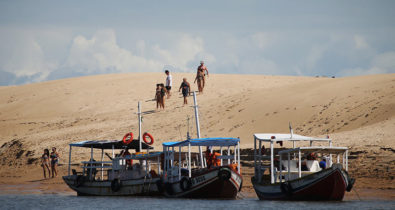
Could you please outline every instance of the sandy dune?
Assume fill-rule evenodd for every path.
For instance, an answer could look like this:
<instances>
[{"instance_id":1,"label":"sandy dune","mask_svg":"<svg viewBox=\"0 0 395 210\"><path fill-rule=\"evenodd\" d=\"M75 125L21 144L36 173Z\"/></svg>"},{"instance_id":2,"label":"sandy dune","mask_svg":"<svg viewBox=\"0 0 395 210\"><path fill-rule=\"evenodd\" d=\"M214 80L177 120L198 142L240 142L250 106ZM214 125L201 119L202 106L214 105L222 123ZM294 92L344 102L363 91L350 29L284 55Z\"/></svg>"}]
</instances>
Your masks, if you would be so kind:
<instances>
[{"instance_id":1,"label":"sandy dune","mask_svg":"<svg viewBox=\"0 0 395 210\"><path fill-rule=\"evenodd\" d=\"M288 132L288 122L292 123L295 132L304 135L321 136L329 134L333 139L335 145L351 147L357 157L367 156L376 153L384 154L383 165L377 173L382 174L391 182L394 176L395 122L395 74L337 78L325 78L251 75L228 75L210 74L204 94L198 95L202 137L222 136L241 137L242 148L252 147L252 134L260 132ZM43 149L55 146L59 149L63 162L67 161L68 143L88 139L121 139L126 132L133 132L137 135L137 102L142 100L143 118L143 130L154 135L156 149L161 150L161 142L184 139L188 130L187 120L189 116L189 129L192 136L196 136L193 107L182 105L182 97L177 91L183 77L187 77L195 91L194 74L173 73L173 95L166 103L166 109L158 111L154 102L155 84L165 82L165 75L161 73L136 73L127 74L102 75L59 80L20 86L0 87L0 162L3 166L0 175L8 168L24 167L31 163L35 165ZM83 157L85 151L75 150L79 157ZM189 104L193 105L193 98L189 97ZM369 176L364 172L360 176Z\"/></svg>"}]
</instances>

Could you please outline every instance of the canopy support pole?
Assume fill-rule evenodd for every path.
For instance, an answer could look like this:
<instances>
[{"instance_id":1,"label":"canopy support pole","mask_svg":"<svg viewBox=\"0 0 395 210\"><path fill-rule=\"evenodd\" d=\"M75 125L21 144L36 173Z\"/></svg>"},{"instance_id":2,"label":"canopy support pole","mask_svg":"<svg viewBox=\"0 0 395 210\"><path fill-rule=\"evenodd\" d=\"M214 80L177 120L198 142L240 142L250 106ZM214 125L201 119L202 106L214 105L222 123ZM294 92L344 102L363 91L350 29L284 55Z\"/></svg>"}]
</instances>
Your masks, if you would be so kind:
<instances>
[{"instance_id":1,"label":"canopy support pole","mask_svg":"<svg viewBox=\"0 0 395 210\"><path fill-rule=\"evenodd\" d=\"M299 163L299 167L298 172L299 178L301 178L301 151L299 148L298 156L299 160L298 165Z\"/></svg>"},{"instance_id":2,"label":"canopy support pole","mask_svg":"<svg viewBox=\"0 0 395 210\"><path fill-rule=\"evenodd\" d=\"M273 145L273 141L270 142L271 157L271 161L270 159L271 165L271 184L274 184L274 154L273 156L274 150ZM259 172L261 170L260 168ZM261 153L260 156L261 158ZM260 161L261 163L261 160Z\"/></svg>"},{"instance_id":3,"label":"canopy support pole","mask_svg":"<svg viewBox=\"0 0 395 210\"><path fill-rule=\"evenodd\" d=\"M288 182L290 178L290 172L291 174L290 169L290 153L288 153L288 169L287 167L288 171L288 175L287 180Z\"/></svg>"},{"instance_id":4,"label":"canopy support pole","mask_svg":"<svg viewBox=\"0 0 395 210\"><path fill-rule=\"evenodd\" d=\"M178 166L179 180L180 182L181 178L181 146L179 146L179 155Z\"/></svg>"},{"instance_id":5,"label":"canopy support pole","mask_svg":"<svg viewBox=\"0 0 395 210\"><path fill-rule=\"evenodd\" d=\"M188 148L188 164L189 178L191 178L191 145L189 141Z\"/></svg>"},{"instance_id":6,"label":"canopy support pole","mask_svg":"<svg viewBox=\"0 0 395 210\"><path fill-rule=\"evenodd\" d=\"M221 145L220 147L220 154L222 157L223 154L223 150ZM221 157L220 164L222 167L223 165L223 160Z\"/></svg>"},{"instance_id":7,"label":"canopy support pole","mask_svg":"<svg viewBox=\"0 0 395 210\"><path fill-rule=\"evenodd\" d=\"M101 167L102 165L101 172L101 179L102 181L104 176L104 172L103 168L104 170L104 165L103 161L104 157L104 149L102 149L101 158L101 164L102 162Z\"/></svg>"},{"instance_id":8,"label":"canopy support pole","mask_svg":"<svg viewBox=\"0 0 395 210\"><path fill-rule=\"evenodd\" d=\"M93 164L93 146L91 146L91 154L90 165L89 176L90 180L92 180L92 176L93 166L92 168Z\"/></svg>"},{"instance_id":9,"label":"canopy support pole","mask_svg":"<svg viewBox=\"0 0 395 210\"><path fill-rule=\"evenodd\" d=\"M143 151L142 150L142 142L141 127L142 123L140 122L142 122L141 113L141 103L139 100L138 105L138 114L139 130L139 152Z\"/></svg>"},{"instance_id":10,"label":"canopy support pole","mask_svg":"<svg viewBox=\"0 0 395 210\"><path fill-rule=\"evenodd\" d=\"M69 157L68 172L68 176L70 176L71 162L71 155L72 147L70 144L69 153Z\"/></svg>"},{"instance_id":11,"label":"canopy support pole","mask_svg":"<svg viewBox=\"0 0 395 210\"><path fill-rule=\"evenodd\" d=\"M241 169L240 160L240 143L238 140L237 146L238 160L237 158L238 164L238 173L240 174ZM222 164L222 158L221 160L221 166ZM221 149L221 154L222 152L222 147Z\"/></svg>"}]
</instances>

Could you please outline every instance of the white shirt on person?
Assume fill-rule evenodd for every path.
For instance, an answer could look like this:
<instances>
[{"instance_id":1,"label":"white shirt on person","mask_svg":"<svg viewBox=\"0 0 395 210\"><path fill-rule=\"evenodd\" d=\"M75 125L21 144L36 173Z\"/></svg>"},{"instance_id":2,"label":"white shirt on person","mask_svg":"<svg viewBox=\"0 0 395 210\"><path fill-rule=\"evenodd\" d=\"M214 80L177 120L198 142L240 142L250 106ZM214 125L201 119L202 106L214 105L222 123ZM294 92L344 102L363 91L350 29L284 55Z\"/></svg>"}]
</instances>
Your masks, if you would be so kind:
<instances>
[{"instance_id":1,"label":"white shirt on person","mask_svg":"<svg viewBox=\"0 0 395 210\"><path fill-rule=\"evenodd\" d=\"M166 86L170 86L171 88L172 84L172 76L169 74L166 79Z\"/></svg>"}]
</instances>

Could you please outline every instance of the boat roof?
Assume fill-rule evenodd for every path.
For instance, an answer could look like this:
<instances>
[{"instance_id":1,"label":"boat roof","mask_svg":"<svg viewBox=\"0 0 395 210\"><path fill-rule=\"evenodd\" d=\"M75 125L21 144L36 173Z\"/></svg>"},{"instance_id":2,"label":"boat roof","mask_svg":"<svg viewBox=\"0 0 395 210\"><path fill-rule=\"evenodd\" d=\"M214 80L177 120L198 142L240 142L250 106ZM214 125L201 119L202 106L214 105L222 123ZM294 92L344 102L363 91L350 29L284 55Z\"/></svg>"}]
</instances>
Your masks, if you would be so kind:
<instances>
[{"instance_id":1,"label":"boat roof","mask_svg":"<svg viewBox=\"0 0 395 210\"><path fill-rule=\"evenodd\" d=\"M288 133L289 134L271 133L261 133L257 134L254 134L254 137L258 140L270 142L285 141L333 141L329 138L317 138L299 135L297 134L292 134L292 136Z\"/></svg>"},{"instance_id":2,"label":"boat roof","mask_svg":"<svg viewBox=\"0 0 395 210\"><path fill-rule=\"evenodd\" d=\"M277 154L283 154L295 152L298 152L299 150L303 152L324 152L328 153L335 154L343 153L349 149L346 147L339 147L321 146L315 146L313 147L300 147L284 150L281 151Z\"/></svg>"},{"instance_id":3,"label":"boat roof","mask_svg":"<svg viewBox=\"0 0 395 210\"><path fill-rule=\"evenodd\" d=\"M126 145L124 144L122 140L86 140L88 141L83 141L69 144L70 146L83 147L90 148L92 147L98 149L112 149L114 144L114 149L126 149L124 148L133 149L138 149L139 147L139 142L138 140L134 140L130 143ZM142 142L142 149L152 149L154 148Z\"/></svg>"},{"instance_id":4,"label":"boat roof","mask_svg":"<svg viewBox=\"0 0 395 210\"><path fill-rule=\"evenodd\" d=\"M183 141L175 142L167 142L163 143L163 147L184 146L188 146L189 144L192 146L233 146L237 145L240 141L240 139L238 138L233 138L220 137L216 138L207 138L191 139Z\"/></svg>"},{"instance_id":5,"label":"boat roof","mask_svg":"<svg viewBox=\"0 0 395 210\"><path fill-rule=\"evenodd\" d=\"M123 157L119 157L117 158L124 159L147 159L154 158L159 156L164 152L151 152L149 153L135 154L127 155Z\"/></svg>"}]
</instances>

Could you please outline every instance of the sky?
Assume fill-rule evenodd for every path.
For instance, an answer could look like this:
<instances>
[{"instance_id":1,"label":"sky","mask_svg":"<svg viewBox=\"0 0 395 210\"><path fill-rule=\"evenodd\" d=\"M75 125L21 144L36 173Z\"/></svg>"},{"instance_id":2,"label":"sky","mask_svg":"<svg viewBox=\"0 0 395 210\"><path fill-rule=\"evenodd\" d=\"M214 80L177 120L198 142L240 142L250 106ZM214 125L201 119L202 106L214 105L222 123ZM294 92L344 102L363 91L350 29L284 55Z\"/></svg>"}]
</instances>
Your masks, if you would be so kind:
<instances>
[{"instance_id":1,"label":"sky","mask_svg":"<svg viewBox=\"0 0 395 210\"><path fill-rule=\"evenodd\" d=\"M26 84L64 78L113 73L142 72L163 72L166 68L173 72L194 72L202 59L211 73L238 74L250 74L339 77L389 73L395 73L395 1L334 0L328 1L307 0L293 1L235 0L165 1L142 0L138 1L126 1L76 0L60 1L54 0L42 1L0 0L0 86Z\"/></svg>"}]
</instances>

